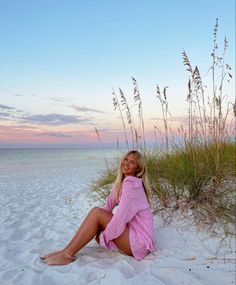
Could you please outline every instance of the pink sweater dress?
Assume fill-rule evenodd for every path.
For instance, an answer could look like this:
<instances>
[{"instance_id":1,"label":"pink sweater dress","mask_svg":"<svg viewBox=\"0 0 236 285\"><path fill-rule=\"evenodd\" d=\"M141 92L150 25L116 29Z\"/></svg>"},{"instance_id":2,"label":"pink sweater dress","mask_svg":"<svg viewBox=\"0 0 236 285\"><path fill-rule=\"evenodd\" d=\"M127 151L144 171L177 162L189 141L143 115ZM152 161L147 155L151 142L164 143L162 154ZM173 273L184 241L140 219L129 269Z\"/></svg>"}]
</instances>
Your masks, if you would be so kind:
<instances>
[{"instance_id":1,"label":"pink sweater dress","mask_svg":"<svg viewBox=\"0 0 236 285\"><path fill-rule=\"evenodd\" d=\"M116 201L114 195L114 184L103 208L110 212L118 205L118 208L111 220L107 225L106 229L99 234L99 244L104 247L110 249L117 249L117 247L113 240L119 237L124 231L127 224L129 227L129 236L131 249L135 259L141 260L150 252L154 251L155 247L154 243L153 222L153 218L150 207L146 197L145 191L143 186L142 179L128 175L122 182L119 204Z\"/></svg>"}]
</instances>

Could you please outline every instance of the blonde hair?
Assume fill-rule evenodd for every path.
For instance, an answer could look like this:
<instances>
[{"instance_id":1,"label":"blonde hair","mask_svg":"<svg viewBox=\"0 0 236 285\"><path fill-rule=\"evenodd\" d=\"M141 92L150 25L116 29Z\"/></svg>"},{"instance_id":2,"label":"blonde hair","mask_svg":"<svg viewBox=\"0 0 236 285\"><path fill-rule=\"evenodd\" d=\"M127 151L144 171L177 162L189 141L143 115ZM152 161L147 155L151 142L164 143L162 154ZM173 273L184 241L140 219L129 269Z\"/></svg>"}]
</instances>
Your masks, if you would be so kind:
<instances>
[{"instance_id":1,"label":"blonde hair","mask_svg":"<svg viewBox=\"0 0 236 285\"><path fill-rule=\"evenodd\" d=\"M115 190L114 195L115 193L115 198L118 202L121 188L121 185L125 177L126 176L122 173L122 169L121 169L123 161L127 158L128 155L132 154L136 157L139 168L139 170L137 174L136 175L137 178L141 178L143 181L143 185L146 195L148 201L151 206L151 194L148 177L147 172L147 167L144 159L141 153L135 150L131 150L123 156L121 160L118 168L117 175L115 182L114 181Z\"/></svg>"}]
</instances>

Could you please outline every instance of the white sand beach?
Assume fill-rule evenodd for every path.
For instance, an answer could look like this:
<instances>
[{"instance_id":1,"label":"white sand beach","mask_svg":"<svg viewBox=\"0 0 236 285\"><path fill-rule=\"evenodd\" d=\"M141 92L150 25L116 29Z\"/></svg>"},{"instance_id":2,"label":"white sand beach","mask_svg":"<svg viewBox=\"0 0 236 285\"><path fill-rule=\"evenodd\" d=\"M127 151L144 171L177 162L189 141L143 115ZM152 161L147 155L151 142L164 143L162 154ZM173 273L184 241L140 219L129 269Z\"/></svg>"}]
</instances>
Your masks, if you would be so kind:
<instances>
[{"instance_id":1,"label":"white sand beach","mask_svg":"<svg viewBox=\"0 0 236 285\"><path fill-rule=\"evenodd\" d=\"M65 266L48 266L40 260L39 256L52 250L62 248L70 239L91 207L100 205L92 200L88 185L95 176L93 172L102 166L92 158L86 163L65 158L62 162L54 160L48 161L24 160L1 163L0 172L0 285L38 285L101 284L170 285L226 285L235 284L235 241L233 237L222 238L215 236L210 237L206 233L197 231L193 226L185 228L183 223L174 222L165 226L160 216L155 216L155 233L157 250L142 261L138 261L117 251L109 251L100 247L95 241L91 242L77 254L77 261Z\"/></svg>"}]
</instances>

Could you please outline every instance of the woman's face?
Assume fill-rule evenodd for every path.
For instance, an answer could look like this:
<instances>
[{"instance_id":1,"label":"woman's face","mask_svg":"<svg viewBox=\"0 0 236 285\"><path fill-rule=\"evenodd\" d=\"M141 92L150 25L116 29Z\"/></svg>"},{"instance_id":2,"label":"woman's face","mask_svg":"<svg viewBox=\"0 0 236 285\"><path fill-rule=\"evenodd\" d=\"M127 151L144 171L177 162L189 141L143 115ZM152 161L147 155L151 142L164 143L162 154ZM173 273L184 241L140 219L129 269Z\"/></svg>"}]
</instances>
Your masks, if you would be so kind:
<instances>
[{"instance_id":1,"label":"woman's face","mask_svg":"<svg viewBox=\"0 0 236 285\"><path fill-rule=\"evenodd\" d=\"M122 173L126 176L135 176L139 169L138 161L135 155L131 153L127 156L126 157L123 161L121 165L121 169Z\"/></svg>"}]
</instances>

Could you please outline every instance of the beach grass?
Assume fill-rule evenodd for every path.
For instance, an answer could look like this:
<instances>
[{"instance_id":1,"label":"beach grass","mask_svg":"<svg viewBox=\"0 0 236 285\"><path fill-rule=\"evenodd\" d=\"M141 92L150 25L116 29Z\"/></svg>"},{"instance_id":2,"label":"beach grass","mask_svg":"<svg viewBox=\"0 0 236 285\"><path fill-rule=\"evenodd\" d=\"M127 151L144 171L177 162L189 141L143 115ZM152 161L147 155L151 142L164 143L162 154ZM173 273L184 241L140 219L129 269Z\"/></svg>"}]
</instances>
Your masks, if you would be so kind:
<instances>
[{"instance_id":1,"label":"beach grass","mask_svg":"<svg viewBox=\"0 0 236 285\"><path fill-rule=\"evenodd\" d=\"M132 78L134 90L134 102L138 103L137 122L131 111L124 93L119 87L120 100L113 90L113 101L114 109L119 111L124 132L126 149L139 149L146 159L152 192L153 204L153 212L157 213L166 209L181 209L182 212L191 210L197 224L204 222L212 225L216 223L222 226L225 233L232 233L231 225L235 223L236 209L235 184L236 180L235 161L235 130L236 102L230 102L224 93L224 85L232 79L231 68L225 61L225 57L228 46L228 42L225 37L222 52L219 56L219 46L217 42L218 20L217 18L213 32L212 64L209 69L211 73L212 89L211 93L206 93L206 86L202 79L198 66L193 67L186 52L182 52L183 63L189 76L187 87L188 93L186 99L188 106L188 112L186 116L187 125L179 125L177 135L171 128L171 114L169 110L167 91L167 85L162 92L158 84L156 90L156 97L161 106L162 114L162 126L154 126L155 138L164 137L162 146L156 141L151 149L147 149L147 144L145 138L145 130L141 96L136 79ZM117 167L113 167L108 167L95 182L92 187L99 200L104 201L110 190L110 185L115 179ZM97 129L97 134L101 137Z\"/></svg>"},{"instance_id":2,"label":"beach grass","mask_svg":"<svg viewBox=\"0 0 236 285\"><path fill-rule=\"evenodd\" d=\"M233 229L232 225L235 223L236 211L235 179L236 175L235 162L235 146L233 142L227 142L222 146L222 150L220 158L221 168L221 179L216 182L215 177L216 166L215 159L216 146L212 144L208 146L196 146L195 148L187 149L178 148L169 153L158 152L154 149L144 153L149 175L150 184L152 191L152 210L154 214L162 214L166 220L170 220L170 214L178 210L184 214L191 212L196 224L202 224L213 225L218 224L223 227L225 234L232 233ZM97 199L103 204L111 189L111 185L114 181L118 170L114 166L108 170L103 171L98 179L94 182L92 187ZM193 152L197 158L193 163L192 158Z\"/></svg>"}]
</instances>

